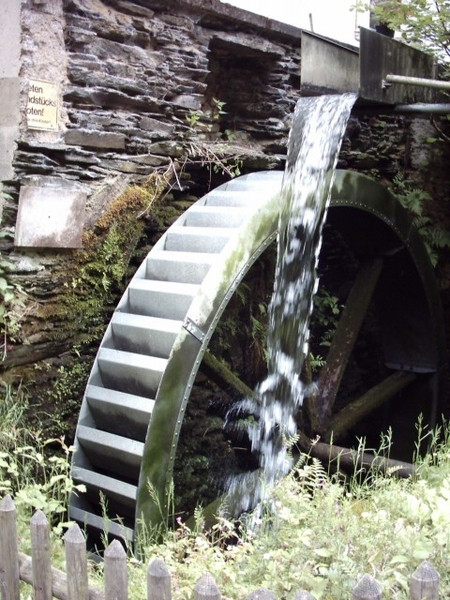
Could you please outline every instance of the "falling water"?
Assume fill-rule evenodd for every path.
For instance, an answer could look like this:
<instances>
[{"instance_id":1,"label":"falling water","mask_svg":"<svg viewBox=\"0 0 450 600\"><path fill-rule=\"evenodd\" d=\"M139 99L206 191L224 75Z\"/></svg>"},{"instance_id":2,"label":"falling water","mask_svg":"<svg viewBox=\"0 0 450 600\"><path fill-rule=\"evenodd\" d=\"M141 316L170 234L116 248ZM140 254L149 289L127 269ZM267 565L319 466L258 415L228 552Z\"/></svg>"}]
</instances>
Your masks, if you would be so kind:
<instances>
[{"instance_id":1,"label":"falling water","mask_svg":"<svg viewBox=\"0 0 450 600\"><path fill-rule=\"evenodd\" d=\"M303 363L308 350L309 324L313 303L313 297L318 285L316 270L321 244L321 234L327 211L332 183L339 150L351 109L356 98L354 94L301 98L296 106L290 135L286 169L281 190L278 235L278 250L274 289L269 309L268 350L268 377L256 387L254 397L243 400L237 409L255 415L255 425L249 428L252 451L259 457L260 469L252 474L232 479L229 486L229 504L233 506L232 511L242 512L254 507L257 502L264 499L265 491L280 477L288 473L292 466L286 442L296 434L295 414L307 393L307 387L300 379Z\"/></svg>"}]
</instances>

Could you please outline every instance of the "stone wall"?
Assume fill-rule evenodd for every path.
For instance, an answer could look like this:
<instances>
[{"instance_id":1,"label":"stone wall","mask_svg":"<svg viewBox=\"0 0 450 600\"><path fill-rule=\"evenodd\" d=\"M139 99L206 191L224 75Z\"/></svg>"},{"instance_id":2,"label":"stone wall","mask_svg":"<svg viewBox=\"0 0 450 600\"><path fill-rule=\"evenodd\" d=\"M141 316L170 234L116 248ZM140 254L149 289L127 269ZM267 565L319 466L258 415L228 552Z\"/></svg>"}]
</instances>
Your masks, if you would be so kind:
<instances>
[{"instance_id":1,"label":"stone wall","mask_svg":"<svg viewBox=\"0 0 450 600\"><path fill-rule=\"evenodd\" d=\"M50 16L45 7L58 4L57 0L48 0L43 8L23 9L23 25L30 37L23 59L23 76L39 78L42 69L31 58L38 56L47 63L53 64L58 56L57 76L50 71L41 77L60 83L62 91L61 127L57 135L23 132L15 159L15 175L19 179L30 172L64 177L86 182L93 187L111 173L126 174L139 178L168 163L168 156L175 157L180 153L179 143L190 131L185 117L191 111L206 112L213 107L213 97L225 103L226 114L215 124L215 138L221 138L224 131L232 128L255 143L254 151L264 152L268 148L273 155L273 146L280 148L280 141L288 132L287 116L292 110L299 87L299 39L285 33L282 27L262 38L261 29L248 23L245 28L236 16L224 18L221 30L201 9L195 9L188 3L179 3L175 14L171 4L145 3L146 7L133 2L78 0L64 2L64 49L55 45L47 46L44 53L39 51L40 41L34 34Z\"/></svg>"},{"instance_id":2,"label":"stone wall","mask_svg":"<svg viewBox=\"0 0 450 600\"><path fill-rule=\"evenodd\" d=\"M13 236L17 220L19 190L25 186L57 187L61 179L86 196L84 223L78 223L84 238L80 249L18 247L11 236L0 238L1 248L10 264L9 280L18 288L20 325L4 339L2 377L5 382L25 381L34 401L48 394L54 403L67 404L68 393L73 395L75 405L61 409L60 419L76 407L92 358L105 325L132 272L154 242L185 207L228 176L227 169L245 172L268 168L283 168L291 114L299 96L301 50L300 30L241 11L216 0L44 0L26 0L21 11L20 77L16 77L18 111L12 161L2 172L3 188L11 196L4 201L2 229ZM431 158L417 158L417 129L404 117L361 112L350 121L339 164L390 181L398 172L427 171ZM30 129L25 118L29 80L48 81L56 85L60 99L55 130ZM16 0L6 0L5 6L13 6Z\"/></svg>"},{"instance_id":3,"label":"stone wall","mask_svg":"<svg viewBox=\"0 0 450 600\"><path fill-rule=\"evenodd\" d=\"M2 251L10 264L9 280L15 287L18 303L13 306L19 322L8 322L8 332L3 349L3 380L8 383L23 381L43 414L47 410L60 422L77 414L77 403L103 329L132 272L152 244L187 205L229 175L212 170L217 160L224 169L239 167L243 172L264 168L282 168L291 113L299 94L300 39L298 30L254 16L248 22L246 13L217 2L144 2L85 0L47 0L41 4L30 0L22 4L19 93L14 102L18 119L13 160L2 176L4 190L11 196L5 200L2 228L12 236L1 238ZM81 248L22 247L17 243L18 206L24 187L57 188L63 197L70 186L85 193L86 201ZM26 115L29 81L46 81L56 85L60 96L56 129L37 130L28 126ZM161 195L157 210L145 210ZM134 184L145 184L138 192Z\"/></svg>"}]
</instances>

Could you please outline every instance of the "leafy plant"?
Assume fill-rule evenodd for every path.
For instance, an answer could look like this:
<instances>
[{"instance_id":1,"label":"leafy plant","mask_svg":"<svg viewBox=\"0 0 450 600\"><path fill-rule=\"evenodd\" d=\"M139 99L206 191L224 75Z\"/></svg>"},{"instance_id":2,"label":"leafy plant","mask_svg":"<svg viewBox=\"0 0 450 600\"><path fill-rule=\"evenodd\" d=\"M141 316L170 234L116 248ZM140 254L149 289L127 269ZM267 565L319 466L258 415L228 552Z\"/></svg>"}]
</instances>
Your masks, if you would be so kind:
<instances>
[{"instance_id":1,"label":"leafy plant","mask_svg":"<svg viewBox=\"0 0 450 600\"><path fill-rule=\"evenodd\" d=\"M331 293L323 287L320 287L317 294L313 297L314 309L312 320L312 328L320 328L321 332L320 345L325 347L330 346L330 341L336 331L342 307L339 303L339 298Z\"/></svg>"},{"instance_id":2,"label":"leafy plant","mask_svg":"<svg viewBox=\"0 0 450 600\"><path fill-rule=\"evenodd\" d=\"M395 196L401 203L412 215L414 224L417 228L422 237L431 261L434 267L438 264L440 250L450 248L450 233L440 227L428 216L424 213L426 204L430 202L431 198L427 192L417 187L414 181L406 178L400 173L394 178L392 190Z\"/></svg>"},{"instance_id":3,"label":"leafy plant","mask_svg":"<svg viewBox=\"0 0 450 600\"><path fill-rule=\"evenodd\" d=\"M44 440L41 431L32 431L23 427L23 417L28 407L28 397L22 385L15 389L6 385L3 401L0 405L0 498L8 494L12 495L21 518L22 527L28 526L28 520L36 509L45 511L49 520L53 523L56 532L60 533L63 526L70 492L75 489L81 492L84 486L75 486L70 476L70 456L72 448L67 445L63 437L59 438Z\"/></svg>"},{"instance_id":4,"label":"leafy plant","mask_svg":"<svg viewBox=\"0 0 450 600\"><path fill-rule=\"evenodd\" d=\"M325 348L329 347L337 327L342 307L339 302L339 298L329 292L323 285L313 297L314 309L312 315L310 328L311 334L311 340L310 349L305 366L306 371L305 375L309 382L313 372L325 366L326 361L320 352L321 347Z\"/></svg>"},{"instance_id":5,"label":"leafy plant","mask_svg":"<svg viewBox=\"0 0 450 600\"><path fill-rule=\"evenodd\" d=\"M217 131L220 117L226 114L224 102L213 97L211 108L206 110L190 110L185 117L189 127L188 134L185 144L189 162L200 162L201 166L205 166L210 170L210 174L214 173L227 175L231 178L241 175L242 160L234 151L230 152L226 142L231 142L234 136L232 131L228 129L221 133ZM226 138L221 141L217 139L219 135Z\"/></svg>"},{"instance_id":6,"label":"leafy plant","mask_svg":"<svg viewBox=\"0 0 450 600\"><path fill-rule=\"evenodd\" d=\"M144 556L163 558L173 576L175 598L188 599L196 582L207 569L226 598L246 597L257 588L266 587L277 597L293 597L298 589L306 589L318 600L343 600L350 597L357 581L368 571L382 584L386 597L407 600L410 575L422 560L430 560L441 574L441 595L446 598L450 589L450 580L447 567L447 553L450 542L448 504L450 489L448 479L450 460L448 430L446 426L439 437L434 435L430 454L417 465L418 477L403 481L375 470L369 478L356 469L353 478L344 485L317 460L301 455L295 469L273 491L255 528L248 528L249 519L231 523L226 519L219 519L213 527L206 527L203 512L198 508L191 528L180 522L174 530L168 529L162 545L148 539ZM389 455L390 437L387 433L377 454ZM137 583L132 585L136 589L143 585ZM132 575L139 581L137 570Z\"/></svg>"},{"instance_id":7,"label":"leafy plant","mask_svg":"<svg viewBox=\"0 0 450 600\"><path fill-rule=\"evenodd\" d=\"M193 133L198 133L198 129L202 129L208 132L211 132L213 128L213 123L219 121L221 116L226 114L224 107L226 103L215 98L212 98L212 108L205 111L201 109L195 110L190 109L186 117L189 126Z\"/></svg>"},{"instance_id":8,"label":"leafy plant","mask_svg":"<svg viewBox=\"0 0 450 600\"><path fill-rule=\"evenodd\" d=\"M28 395L25 388L21 384L14 388L11 384L4 384L3 389L3 398L0 404L0 451L9 451L16 443L22 429L23 419L29 404Z\"/></svg>"},{"instance_id":9,"label":"leafy plant","mask_svg":"<svg viewBox=\"0 0 450 600\"><path fill-rule=\"evenodd\" d=\"M0 346L3 361L7 353L8 341L15 341L20 333L21 323L25 309L25 305L24 300L26 295L22 287L11 279L10 274L14 267L13 262L0 253L0 332L2 339ZM10 232L6 231L0 231L0 240L11 236Z\"/></svg>"},{"instance_id":10,"label":"leafy plant","mask_svg":"<svg viewBox=\"0 0 450 600\"><path fill-rule=\"evenodd\" d=\"M444 65L450 56L450 6L448 0L401 0L385 0L375 3L369 3L364 0L360 0L355 5L357 9L370 10L381 22L385 23L401 37L404 41L436 56ZM448 65L445 69L448 74Z\"/></svg>"},{"instance_id":11,"label":"leafy plant","mask_svg":"<svg viewBox=\"0 0 450 600\"><path fill-rule=\"evenodd\" d=\"M10 494L14 496L17 506L26 508L31 511L39 509L46 511L50 514L57 515L66 511L68 497L71 487L67 458L71 449L65 445L64 439L42 440L39 432L33 433L28 431L23 433L23 438L16 439L17 445L11 443L8 450L0 452L0 495ZM49 457L48 450L49 445L57 445L63 452L63 457L53 452Z\"/></svg>"},{"instance_id":12,"label":"leafy plant","mask_svg":"<svg viewBox=\"0 0 450 600\"><path fill-rule=\"evenodd\" d=\"M318 600L346 600L364 573L370 573L383 585L384 596L397 600L407 600L410 575L423 560L429 560L441 575L439 590L443 599L450 596L450 574L448 568L448 550L450 546L450 517L448 509L450 498L450 426L446 423L441 429L431 432L418 425L419 442L428 441L429 451L416 465L416 477L400 479L374 471L369 478L356 469L353 477L344 484L317 460L302 454L292 472L275 487L258 519L231 520L223 517L208 525L203 509L197 508L189 525L176 518L167 526L153 530L142 525L140 532L140 554L137 558L130 552L128 564L129 595L131 600L144 600L146 591L147 563L155 557L163 559L171 574L173 600L188 600L197 581L207 571L212 574L225 599L246 597L257 588L265 587L280 598L294 597L298 589L305 589ZM27 530L30 511L46 502L44 511L54 524L65 514L58 509L64 504L67 492L68 454L64 448L58 460L50 461L45 444L37 437L28 444L21 440L16 453L0 453L0 483L3 493L13 491L18 509L22 551L29 552L30 542ZM52 532L52 564L61 564L60 527ZM93 585L103 587L101 569L90 569ZM390 437L387 433L377 454L389 454ZM36 478L36 471L50 467L45 476ZM18 488L24 493L17 497Z\"/></svg>"}]
</instances>

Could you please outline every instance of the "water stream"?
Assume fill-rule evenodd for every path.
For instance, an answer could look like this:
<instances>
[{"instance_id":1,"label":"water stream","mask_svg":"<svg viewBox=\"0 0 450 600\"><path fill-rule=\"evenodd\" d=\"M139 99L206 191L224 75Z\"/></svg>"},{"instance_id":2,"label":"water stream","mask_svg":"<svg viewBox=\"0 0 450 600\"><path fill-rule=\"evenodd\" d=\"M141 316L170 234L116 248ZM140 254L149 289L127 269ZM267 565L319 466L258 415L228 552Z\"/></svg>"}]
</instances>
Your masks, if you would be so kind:
<instances>
[{"instance_id":1,"label":"water stream","mask_svg":"<svg viewBox=\"0 0 450 600\"><path fill-rule=\"evenodd\" d=\"M309 323L313 305L313 297L318 285L316 270L321 246L322 230L328 208L331 188L339 150L352 107L356 98L354 94L301 98L296 105L289 140L287 161L280 198L277 258L274 289L269 309L269 322L267 346L268 356L268 377L256 387L254 398L247 398L239 403L238 410L254 416L254 423L248 430L252 450L259 458L260 469L252 473L234 478L229 484L228 509L236 514L253 508L277 480L288 473L293 466L287 443L296 435L295 413L309 391L300 376L303 363L308 351Z\"/></svg>"}]
</instances>

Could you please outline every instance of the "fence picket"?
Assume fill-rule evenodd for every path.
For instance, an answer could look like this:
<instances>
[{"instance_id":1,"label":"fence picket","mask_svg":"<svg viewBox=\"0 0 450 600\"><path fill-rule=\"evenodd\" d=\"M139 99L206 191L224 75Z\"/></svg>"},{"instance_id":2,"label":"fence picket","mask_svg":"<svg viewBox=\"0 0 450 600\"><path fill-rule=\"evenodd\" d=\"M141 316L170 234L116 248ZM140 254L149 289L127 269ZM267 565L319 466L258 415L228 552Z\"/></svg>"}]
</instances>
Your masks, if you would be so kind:
<instances>
[{"instance_id":1,"label":"fence picket","mask_svg":"<svg viewBox=\"0 0 450 600\"><path fill-rule=\"evenodd\" d=\"M414 572L411 578L410 595L410 600L438 600L439 596L439 589L440 577L432 564L424 560Z\"/></svg>"},{"instance_id":2,"label":"fence picket","mask_svg":"<svg viewBox=\"0 0 450 600\"><path fill-rule=\"evenodd\" d=\"M147 600L171 600L172 596L171 591L171 576L169 571L163 560L158 558L155 558L149 563L147 571Z\"/></svg>"},{"instance_id":3,"label":"fence picket","mask_svg":"<svg viewBox=\"0 0 450 600\"><path fill-rule=\"evenodd\" d=\"M104 553L104 569L105 591L105 597L109 600L128 600L128 589L127 558L124 548L118 540L113 540Z\"/></svg>"},{"instance_id":4,"label":"fence picket","mask_svg":"<svg viewBox=\"0 0 450 600\"><path fill-rule=\"evenodd\" d=\"M52 600L51 560L50 537L49 525L47 519L42 511L38 510L33 516L30 521L31 546L32 550L32 570L34 595L35 600Z\"/></svg>"},{"instance_id":5,"label":"fence picket","mask_svg":"<svg viewBox=\"0 0 450 600\"><path fill-rule=\"evenodd\" d=\"M194 600L221 600L221 594L218 588L214 579L210 573L206 573L200 577L196 584L194 588Z\"/></svg>"},{"instance_id":6,"label":"fence picket","mask_svg":"<svg viewBox=\"0 0 450 600\"><path fill-rule=\"evenodd\" d=\"M382 594L382 589L380 585L371 575L365 574L357 584L354 589L352 596L352 600L381 600Z\"/></svg>"},{"instance_id":7,"label":"fence picket","mask_svg":"<svg viewBox=\"0 0 450 600\"><path fill-rule=\"evenodd\" d=\"M10 495L7 495L0 503L0 580L1 596L2 600L20 600L20 581L17 534L17 516L15 506Z\"/></svg>"},{"instance_id":8,"label":"fence picket","mask_svg":"<svg viewBox=\"0 0 450 600\"><path fill-rule=\"evenodd\" d=\"M64 534L66 560L67 578L67 584L68 600L89 600L87 566L86 543L82 532L78 525L75 524Z\"/></svg>"}]
</instances>

